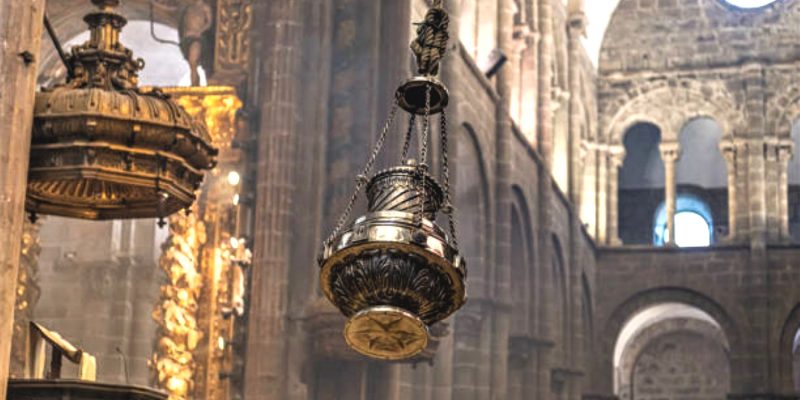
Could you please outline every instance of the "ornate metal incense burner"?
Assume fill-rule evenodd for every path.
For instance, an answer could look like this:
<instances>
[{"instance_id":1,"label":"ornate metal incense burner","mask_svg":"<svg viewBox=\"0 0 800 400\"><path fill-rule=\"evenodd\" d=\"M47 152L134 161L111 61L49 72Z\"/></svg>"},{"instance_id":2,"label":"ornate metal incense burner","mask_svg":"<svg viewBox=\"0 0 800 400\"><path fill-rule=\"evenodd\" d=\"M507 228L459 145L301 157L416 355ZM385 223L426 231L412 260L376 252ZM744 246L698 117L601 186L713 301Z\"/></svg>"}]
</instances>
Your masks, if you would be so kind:
<instances>
[{"instance_id":1,"label":"ornate metal incense burner","mask_svg":"<svg viewBox=\"0 0 800 400\"><path fill-rule=\"evenodd\" d=\"M120 0L91 0L100 9L84 17L91 30L91 37L85 44L74 47L66 58L68 77L66 83L42 90L36 97L26 208L30 212L96 220L127 218L164 217L191 205L206 170L213 167L217 153L204 126L196 121L168 96L156 89L146 91L138 88L138 73L144 66L143 60L133 58L132 52L119 42L120 30L128 21L114 11Z\"/></svg>"},{"instance_id":2,"label":"ornate metal incense burner","mask_svg":"<svg viewBox=\"0 0 800 400\"><path fill-rule=\"evenodd\" d=\"M437 80L438 66L447 44L448 15L438 0L418 28L418 37L411 45L417 58L420 75L408 81L398 89L394 106L363 172L358 179L355 192L342 217L324 246L320 260L322 289L326 296L349 319L344 328L344 336L349 346L366 356L389 360L410 359L426 348L429 338L428 327L448 317L465 303L466 266L458 251L450 192L445 109L449 95L443 84ZM411 115L401 156L402 165L378 173L368 180L369 175L394 121L398 105ZM444 186L440 186L428 172L427 160L430 129L429 116L441 112L442 170ZM349 228L344 229L358 195L365 186L369 205L367 213L355 220ZM408 156L418 114L422 116L423 128L418 138L419 155L416 161ZM446 234L434 221L440 210L448 215L450 232Z\"/></svg>"}]
</instances>

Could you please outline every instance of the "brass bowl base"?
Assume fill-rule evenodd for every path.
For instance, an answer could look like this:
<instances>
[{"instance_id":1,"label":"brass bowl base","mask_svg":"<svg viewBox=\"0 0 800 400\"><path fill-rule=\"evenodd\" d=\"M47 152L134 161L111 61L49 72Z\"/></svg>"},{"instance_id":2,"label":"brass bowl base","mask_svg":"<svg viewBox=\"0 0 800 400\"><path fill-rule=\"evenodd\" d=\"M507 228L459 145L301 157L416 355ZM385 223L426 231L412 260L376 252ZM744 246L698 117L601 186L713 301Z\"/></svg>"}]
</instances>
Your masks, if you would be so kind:
<instances>
[{"instance_id":1,"label":"brass bowl base","mask_svg":"<svg viewBox=\"0 0 800 400\"><path fill-rule=\"evenodd\" d=\"M376 306L364 309L350 318L344 327L344 336L348 345L358 352L368 357L385 360L404 360L415 356L424 350L428 344L428 329L423 321L411 313L400 308L389 306Z\"/></svg>"}]
</instances>

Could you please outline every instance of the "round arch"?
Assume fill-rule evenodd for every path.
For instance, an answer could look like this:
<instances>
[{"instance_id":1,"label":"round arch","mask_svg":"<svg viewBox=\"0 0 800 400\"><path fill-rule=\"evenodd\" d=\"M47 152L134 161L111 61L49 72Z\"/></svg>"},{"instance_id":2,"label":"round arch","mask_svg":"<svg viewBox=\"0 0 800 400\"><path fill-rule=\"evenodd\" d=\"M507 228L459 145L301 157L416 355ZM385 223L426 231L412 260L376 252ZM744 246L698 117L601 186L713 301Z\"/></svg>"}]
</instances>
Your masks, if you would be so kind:
<instances>
[{"instance_id":1,"label":"round arch","mask_svg":"<svg viewBox=\"0 0 800 400\"><path fill-rule=\"evenodd\" d=\"M130 20L150 20L152 3L152 15L154 21L177 29L179 25L181 0L123 0L118 8L120 13ZM72 37L86 29L82 22L84 15L96 9L89 0L48 0L46 8L50 19L60 36Z\"/></svg>"},{"instance_id":2,"label":"round arch","mask_svg":"<svg viewBox=\"0 0 800 400\"><path fill-rule=\"evenodd\" d=\"M716 389L724 389L723 397L730 388L730 362L729 358L730 350L727 339L715 321L710 321L703 317L682 315L663 318L653 322L644 327L628 340L621 352L617 368L617 379L616 395L622 399L632 399L636 388L634 382L637 371L637 366L644 361L647 351L670 336L679 335L685 337L688 333L691 340L689 344L700 342L717 347L709 350L717 350L712 365L721 374L713 374L721 379ZM655 361L650 354L650 362ZM717 361L722 363L725 365L718 365Z\"/></svg>"},{"instance_id":3,"label":"round arch","mask_svg":"<svg viewBox=\"0 0 800 400\"><path fill-rule=\"evenodd\" d=\"M703 294L690 289L678 287L659 287L635 293L616 306L602 325L602 330L598 335L598 351L599 357L595 366L595 379L599 379L599 384L610 389L613 387L613 376L614 354L617 339L626 323L638 312L652 306L667 303L675 303L684 304L698 309L709 315L717 322L728 341L732 352L736 352L742 346L741 335L739 327L726 309L715 300ZM731 366L732 372L737 366L732 358Z\"/></svg>"},{"instance_id":4,"label":"round arch","mask_svg":"<svg viewBox=\"0 0 800 400\"><path fill-rule=\"evenodd\" d=\"M704 117L713 119L719 123L726 138L732 135L735 127L742 125L743 117L738 111L732 96L727 89L718 84L703 84L686 80L673 86L665 82L660 82L638 89L640 94L634 97L624 97L607 103L604 107L604 134L612 144L620 144L627 129L638 122L648 122L657 126L662 132L662 141L676 141L683 126L691 120Z\"/></svg>"},{"instance_id":5,"label":"round arch","mask_svg":"<svg viewBox=\"0 0 800 400\"><path fill-rule=\"evenodd\" d=\"M488 236L490 231L491 199L486 165L478 136L471 124L464 123L462 134L456 139L455 170L455 191L454 195L457 215L460 221L459 228L459 237L461 244L462 252L465 256L469 272L470 296L474 298L483 298L491 294L490 288L491 272L487 267L489 260L491 238Z\"/></svg>"},{"instance_id":6,"label":"round arch","mask_svg":"<svg viewBox=\"0 0 800 400\"><path fill-rule=\"evenodd\" d=\"M536 279L532 265L534 265L534 249L532 245L534 242L533 225L527 201L522 189L516 185L512 185L512 189L511 254L511 270L512 330L512 335L526 335L531 333L534 306L533 295Z\"/></svg>"},{"instance_id":7,"label":"round arch","mask_svg":"<svg viewBox=\"0 0 800 400\"><path fill-rule=\"evenodd\" d=\"M800 371L795 371L793 352L797 349L795 347L797 335L800 330L800 304L797 304L789 313L783 325L779 339L778 360L779 366L778 370L780 387L783 392L789 394L794 394L797 392L795 378L795 374Z\"/></svg>"},{"instance_id":8,"label":"round arch","mask_svg":"<svg viewBox=\"0 0 800 400\"><path fill-rule=\"evenodd\" d=\"M572 315L570 305L571 294L570 290L569 273L569 266L565 257L564 248L561 240L554 232L551 236L552 249L553 253L551 260L551 264L548 269L549 273L548 281L551 292L549 298L554 299L555 307L550 308L555 314L548 319L555 322L551 325L549 335L556 343L560 343L563 357L563 361L567 361L572 354L573 345L571 331L572 323Z\"/></svg>"},{"instance_id":9,"label":"round arch","mask_svg":"<svg viewBox=\"0 0 800 400\"><path fill-rule=\"evenodd\" d=\"M783 93L772 98L768 105L768 110L769 116L768 120L771 125L769 128L770 133L774 132L778 137L786 139L791 139L793 127L796 121L800 120L800 85L792 85Z\"/></svg>"}]
</instances>

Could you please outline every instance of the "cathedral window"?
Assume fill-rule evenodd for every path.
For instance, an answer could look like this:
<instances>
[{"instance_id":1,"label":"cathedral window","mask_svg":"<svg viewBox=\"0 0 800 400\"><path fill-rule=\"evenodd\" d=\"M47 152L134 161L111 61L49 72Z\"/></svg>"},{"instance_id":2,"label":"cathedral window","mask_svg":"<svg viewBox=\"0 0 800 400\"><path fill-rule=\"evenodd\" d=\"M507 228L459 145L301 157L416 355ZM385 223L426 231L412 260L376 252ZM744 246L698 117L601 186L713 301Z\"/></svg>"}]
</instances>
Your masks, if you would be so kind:
<instances>
[{"instance_id":1,"label":"cathedral window","mask_svg":"<svg viewBox=\"0 0 800 400\"><path fill-rule=\"evenodd\" d=\"M710 246L713 241L713 221L710 207L702 200L694 196L682 195L677 198L677 208L675 216L675 244L679 247L705 247ZM666 207L662 204L659 208L656 216L654 234L654 244L658 246L663 246L669 233L667 226L667 222Z\"/></svg>"},{"instance_id":2,"label":"cathedral window","mask_svg":"<svg viewBox=\"0 0 800 400\"><path fill-rule=\"evenodd\" d=\"M777 0L723 0L727 3L740 8L756 8L763 7L775 2Z\"/></svg>"}]
</instances>

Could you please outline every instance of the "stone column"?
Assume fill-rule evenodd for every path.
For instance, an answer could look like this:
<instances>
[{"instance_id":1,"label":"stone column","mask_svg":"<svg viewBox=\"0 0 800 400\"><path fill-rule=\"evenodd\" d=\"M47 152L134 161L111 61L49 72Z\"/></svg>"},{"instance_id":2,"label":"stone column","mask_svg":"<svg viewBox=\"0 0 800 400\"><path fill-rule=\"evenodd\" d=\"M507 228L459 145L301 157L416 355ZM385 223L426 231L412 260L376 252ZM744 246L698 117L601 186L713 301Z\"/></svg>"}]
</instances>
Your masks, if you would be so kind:
<instances>
[{"instance_id":1,"label":"stone column","mask_svg":"<svg viewBox=\"0 0 800 400\"><path fill-rule=\"evenodd\" d=\"M678 142L663 142L660 146L660 150L665 170L665 204L667 219L668 238L665 239L665 245L675 245L675 219L677 200L677 184L676 180L677 162L680 156L680 146Z\"/></svg>"},{"instance_id":2,"label":"stone column","mask_svg":"<svg viewBox=\"0 0 800 400\"><path fill-rule=\"evenodd\" d=\"M567 29L568 35L568 64L569 90L570 94L569 101L568 162L569 177L568 186L568 195L573 204L577 205L580 191L578 184L581 171L579 167L579 160L581 133L583 117L583 111L581 91L582 58L585 52L581 40L586 34L587 18L583 11L581 1L570 0L568 12L569 12Z\"/></svg>"},{"instance_id":3,"label":"stone column","mask_svg":"<svg viewBox=\"0 0 800 400\"><path fill-rule=\"evenodd\" d=\"M764 149L765 144L762 138L749 138L744 140L744 144L746 149L747 169L747 187L749 223L749 237L752 248L763 249L766 243L767 237L767 224L766 171L766 161Z\"/></svg>"},{"instance_id":4,"label":"stone column","mask_svg":"<svg viewBox=\"0 0 800 400\"><path fill-rule=\"evenodd\" d=\"M733 139L733 148L735 153L734 162L735 182L736 210L735 208L737 237L738 241L743 242L749 240L749 235L751 223L750 219L749 202L748 194L750 189L748 178L750 166L749 163L747 139Z\"/></svg>"},{"instance_id":5,"label":"stone column","mask_svg":"<svg viewBox=\"0 0 800 400\"><path fill-rule=\"evenodd\" d=\"M767 137L764 144L765 168L764 172L766 185L765 190L767 241L773 243L780 241L781 236L780 221L780 204L781 200L780 196L781 188L780 176L779 143L778 138L774 137Z\"/></svg>"},{"instance_id":6,"label":"stone column","mask_svg":"<svg viewBox=\"0 0 800 400\"><path fill-rule=\"evenodd\" d=\"M751 249L764 250L768 236L767 211L767 166L765 154L765 119L763 113L765 101L768 95L764 75L764 66L758 62L749 62L741 66L738 76L744 89L743 108L742 112L746 120L735 134L742 160L746 162L746 191L739 193L747 204L746 208L749 222L748 230Z\"/></svg>"},{"instance_id":7,"label":"stone column","mask_svg":"<svg viewBox=\"0 0 800 400\"><path fill-rule=\"evenodd\" d=\"M525 33L523 39L525 43L525 47L521 53L520 82L520 115L518 123L521 130L530 143L535 143L537 134L536 130L537 116L537 86L538 62L537 58L539 42L539 37L538 33L528 28L519 30ZM525 26L535 26L534 23L527 22Z\"/></svg>"},{"instance_id":8,"label":"stone column","mask_svg":"<svg viewBox=\"0 0 800 400\"><path fill-rule=\"evenodd\" d=\"M245 397L251 399L282 400L286 391L286 317L290 261L293 202L297 127L301 111L299 107L299 85L301 61L300 48L303 42L302 0L272 0L262 4L261 34L265 38L260 51L263 62L262 76L260 135L258 147L258 175L256 179L256 203L254 252L251 306L248 327L248 355L245 371Z\"/></svg>"},{"instance_id":9,"label":"stone column","mask_svg":"<svg viewBox=\"0 0 800 400\"><path fill-rule=\"evenodd\" d=\"M619 189L619 171L624 162L625 150L623 146L613 146L609 148L608 159L608 186L609 188L607 196L608 201L607 222L608 233L607 234L607 244L614 246L618 246L622 244L618 230L619 223L618 208L619 208L618 201L619 197L618 193Z\"/></svg>"},{"instance_id":10,"label":"stone column","mask_svg":"<svg viewBox=\"0 0 800 400\"><path fill-rule=\"evenodd\" d=\"M581 184L581 192L579 200L578 208L580 212L580 219L587 225L587 229L591 236L596 237L597 213L597 157L596 144L589 139L581 144L581 149L583 161L583 178Z\"/></svg>"},{"instance_id":11,"label":"stone column","mask_svg":"<svg viewBox=\"0 0 800 400\"><path fill-rule=\"evenodd\" d=\"M21 240L24 218L24 207L26 188L37 65L43 26L44 0L0 0L0 75L2 79L0 86L0 125L4 128L0 138L0 233L0 317L0 399L6 399L6 384L9 373L9 365L16 296L16 287L20 257Z\"/></svg>"},{"instance_id":12,"label":"stone column","mask_svg":"<svg viewBox=\"0 0 800 400\"><path fill-rule=\"evenodd\" d=\"M538 0L538 24L540 33L538 66L539 70L538 83L538 129L537 146L548 170L552 170L553 134L552 130L553 120L553 108L551 103L552 91L552 65L554 49L552 0Z\"/></svg>"},{"instance_id":13,"label":"stone column","mask_svg":"<svg viewBox=\"0 0 800 400\"><path fill-rule=\"evenodd\" d=\"M597 243L607 243L608 203L609 180L608 155L608 147L604 144L596 144L594 151L597 162L596 168L598 172L597 179L596 218L596 232L595 239Z\"/></svg>"},{"instance_id":14,"label":"stone column","mask_svg":"<svg viewBox=\"0 0 800 400\"><path fill-rule=\"evenodd\" d=\"M779 203L779 228L781 241L791 241L791 233L789 227L788 192L788 169L789 163L793 155L793 142L789 139L784 139L779 143L778 153L779 175L779 186L778 191Z\"/></svg>"},{"instance_id":15,"label":"stone column","mask_svg":"<svg viewBox=\"0 0 800 400\"><path fill-rule=\"evenodd\" d=\"M496 161L497 175L496 198L496 263L498 267L495 276L495 302L491 346L491 397L501 399L507 398L508 352L508 341L511 323L510 319L511 255L511 215L512 201L511 197L512 145L512 122L510 116L511 97L513 93L512 84L515 74L511 68L503 68L498 75L497 88L500 100L496 110L496 136L497 140ZM506 54L518 53L513 36L515 5L513 0L500 0L498 12L497 29L498 47Z\"/></svg>"},{"instance_id":16,"label":"stone column","mask_svg":"<svg viewBox=\"0 0 800 400\"><path fill-rule=\"evenodd\" d=\"M726 161L727 167L728 206L728 242L736 242L739 237L737 225L737 183L736 160L736 150L732 140L727 140L720 143L720 149Z\"/></svg>"}]
</instances>

